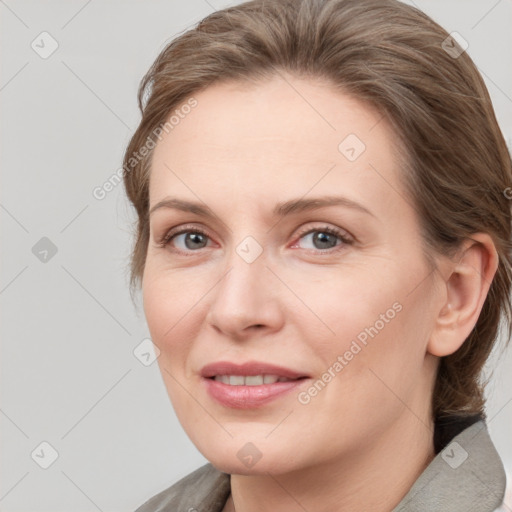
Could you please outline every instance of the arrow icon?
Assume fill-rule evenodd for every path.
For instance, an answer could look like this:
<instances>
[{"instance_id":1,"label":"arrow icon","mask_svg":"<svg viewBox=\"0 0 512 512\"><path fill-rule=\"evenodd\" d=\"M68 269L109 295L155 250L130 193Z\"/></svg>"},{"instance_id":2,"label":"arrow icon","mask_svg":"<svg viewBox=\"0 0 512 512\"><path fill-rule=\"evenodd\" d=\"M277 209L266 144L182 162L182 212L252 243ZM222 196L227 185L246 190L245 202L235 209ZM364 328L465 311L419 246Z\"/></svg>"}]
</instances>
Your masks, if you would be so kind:
<instances>
[{"instance_id":1,"label":"arrow icon","mask_svg":"<svg viewBox=\"0 0 512 512\"><path fill-rule=\"evenodd\" d=\"M263 251L263 249L259 243L251 236L247 236L236 246L236 251L240 256L247 263L251 263L259 257Z\"/></svg>"},{"instance_id":2,"label":"arrow icon","mask_svg":"<svg viewBox=\"0 0 512 512\"><path fill-rule=\"evenodd\" d=\"M154 344L150 338L146 338L138 345L137 345L133 351L134 356L146 367L150 366L160 355L160 351L158 347Z\"/></svg>"},{"instance_id":3,"label":"arrow icon","mask_svg":"<svg viewBox=\"0 0 512 512\"><path fill-rule=\"evenodd\" d=\"M37 257L40 262L45 263L49 262L53 257L57 254L58 250L57 246L47 237L42 237L32 248L32 252L36 258Z\"/></svg>"},{"instance_id":4,"label":"arrow icon","mask_svg":"<svg viewBox=\"0 0 512 512\"><path fill-rule=\"evenodd\" d=\"M339 151L348 161L353 162L365 151L366 147L362 140L355 134L351 133L342 140L338 146Z\"/></svg>"},{"instance_id":5,"label":"arrow icon","mask_svg":"<svg viewBox=\"0 0 512 512\"><path fill-rule=\"evenodd\" d=\"M449 466L453 469L457 469L468 458L468 454L466 450L458 443L454 441L441 452L442 457Z\"/></svg>"},{"instance_id":6,"label":"arrow icon","mask_svg":"<svg viewBox=\"0 0 512 512\"><path fill-rule=\"evenodd\" d=\"M47 469L58 459L59 455L55 448L49 443L43 440L31 453L31 457L37 465L43 469Z\"/></svg>"},{"instance_id":7,"label":"arrow icon","mask_svg":"<svg viewBox=\"0 0 512 512\"><path fill-rule=\"evenodd\" d=\"M441 45L444 51L451 57L455 59L459 57L469 46L468 42L462 37L460 33L456 32L451 32L444 40Z\"/></svg>"},{"instance_id":8,"label":"arrow icon","mask_svg":"<svg viewBox=\"0 0 512 512\"><path fill-rule=\"evenodd\" d=\"M35 37L31 43L31 48L43 59L47 59L58 49L59 45L55 38L49 33L45 31L43 31Z\"/></svg>"},{"instance_id":9,"label":"arrow icon","mask_svg":"<svg viewBox=\"0 0 512 512\"><path fill-rule=\"evenodd\" d=\"M256 464L262 457L261 451L252 443L248 442L237 452L237 456L242 463L247 467L250 468Z\"/></svg>"}]
</instances>

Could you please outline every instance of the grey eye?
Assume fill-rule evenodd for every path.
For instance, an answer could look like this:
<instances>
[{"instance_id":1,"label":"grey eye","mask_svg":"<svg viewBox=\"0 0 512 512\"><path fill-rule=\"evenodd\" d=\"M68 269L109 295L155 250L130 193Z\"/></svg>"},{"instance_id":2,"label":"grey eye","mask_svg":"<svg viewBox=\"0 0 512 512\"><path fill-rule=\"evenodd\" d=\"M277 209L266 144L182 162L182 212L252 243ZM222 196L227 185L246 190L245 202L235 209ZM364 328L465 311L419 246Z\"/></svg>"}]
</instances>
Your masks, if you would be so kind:
<instances>
[{"instance_id":1,"label":"grey eye","mask_svg":"<svg viewBox=\"0 0 512 512\"><path fill-rule=\"evenodd\" d=\"M325 231L319 230L314 230L301 237L301 240L308 240L309 246L303 248L310 249L316 249L318 250L329 249L339 245L338 242L341 238L339 236Z\"/></svg>"},{"instance_id":2,"label":"grey eye","mask_svg":"<svg viewBox=\"0 0 512 512\"><path fill-rule=\"evenodd\" d=\"M208 239L208 237L202 233L191 231L187 231L179 234L174 237L174 243L178 249L184 249L189 250L200 249L206 247ZM180 240L182 245L178 247L178 240Z\"/></svg>"}]
</instances>

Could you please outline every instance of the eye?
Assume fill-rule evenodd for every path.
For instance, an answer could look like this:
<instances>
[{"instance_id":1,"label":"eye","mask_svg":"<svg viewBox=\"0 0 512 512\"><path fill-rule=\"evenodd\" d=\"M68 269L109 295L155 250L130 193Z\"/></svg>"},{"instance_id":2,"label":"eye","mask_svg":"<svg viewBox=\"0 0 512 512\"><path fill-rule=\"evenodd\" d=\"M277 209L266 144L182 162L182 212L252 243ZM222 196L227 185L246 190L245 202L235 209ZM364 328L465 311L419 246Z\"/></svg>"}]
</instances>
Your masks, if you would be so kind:
<instances>
[{"instance_id":1,"label":"eye","mask_svg":"<svg viewBox=\"0 0 512 512\"><path fill-rule=\"evenodd\" d=\"M172 230L164 235L158 242L158 246L163 247L171 245L179 252L195 252L196 250L205 248L210 238L207 233L196 227L193 228L185 226L178 231Z\"/></svg>"},{"instance_id":2,"label":"eye","mask_svg":"<svg viewBox=\"0 0 512 512\"><path fill-rule=\"evenodd\" d=\"M183 249L183 247L180 247L180 241L184 245L186 250L202 249L202 248L206 247L207 241L207 235L201 232L197 231L189 231L174 235L173 238L178 249Z\"/></svg>"},{"instance_id":3,"label":"eye","mask_svg":"<svg viewBox=\"0 0 512 512\"><path fill-rule=\"evenodd\" d=\"M301 248L322 253L332 252L331 249L352 244L353 240L349 236L344 230L339 229L328 226L325 226L306 230L299 234L298 242L295 242L292 248ZM195 226L184 226L178 230L172 230L166 233L156 242L159 247L172 246L172 250L183 253L187 253L196 252L201 249L208 247L208 242L212 240L206 232ZM301 245L300 241L304 241Z\"/></svg>"},{"instance_id":4,"label":"eye","mask_svg":"<svg viewBox=\"0 0 512 512\"><path fill-rule=\"evenodd\" d=\"M323 252L339 246L349 245L353 242L345 231L327 226L310 229L304 233L300 234L299 241L303 239L306 243L301 246L303 248ZM296 242L293 247L297 247L300 242Z\"/></svg>"}]
</instances>

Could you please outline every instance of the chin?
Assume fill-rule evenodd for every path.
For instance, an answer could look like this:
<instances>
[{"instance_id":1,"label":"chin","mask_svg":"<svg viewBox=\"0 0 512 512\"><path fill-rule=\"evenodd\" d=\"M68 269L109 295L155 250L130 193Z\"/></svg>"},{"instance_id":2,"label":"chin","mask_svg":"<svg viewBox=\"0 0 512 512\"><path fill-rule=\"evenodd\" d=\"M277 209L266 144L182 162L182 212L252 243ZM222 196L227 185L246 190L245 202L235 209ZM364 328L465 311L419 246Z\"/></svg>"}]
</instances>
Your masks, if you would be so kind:
<instances>
[{"instance_id":1,"label":"chin","mask_svg":"<svg viewBox=\"0 0 512 512\"><path fill-rule=\"evenodd\" d=\"M288 469L280 467L277 460L274 464L272 460L265 460L267 461L260 460L253 467L248 467L242 463L235 457L228 458L224 456L218 458L214 457L208 459L211 464L219 470L225 473L248 476L267 475L270 473L277 474L288 471Z\"/></svg>"},{"instance_id":2,"label":"chin","mask_svg":"<svg viewBox=\"0 0 512 512\"><path fill-rule=\"evenodd\" d=\"M298 461L286 455L286 451L282 451L276 446L268 445L264 447L258 444L257 440L254 444L249 441L238 441L235 439L224 445L217 444L221 450L212 450L210 445L204 450L200 450L204 457L215 467L223 473L244 475L248 476L255 475L279 474L292 472L298 469Z\"/></svg>"}]
</instances>

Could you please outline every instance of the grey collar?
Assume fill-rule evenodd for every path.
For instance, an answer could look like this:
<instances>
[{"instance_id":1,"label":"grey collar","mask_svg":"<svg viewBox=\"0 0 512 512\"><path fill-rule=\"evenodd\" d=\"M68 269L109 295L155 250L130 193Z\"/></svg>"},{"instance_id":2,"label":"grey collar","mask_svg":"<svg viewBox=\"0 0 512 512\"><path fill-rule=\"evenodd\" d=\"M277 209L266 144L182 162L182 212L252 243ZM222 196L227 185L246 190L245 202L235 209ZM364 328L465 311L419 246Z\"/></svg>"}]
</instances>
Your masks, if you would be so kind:
<instances>
[{"instance_id":1,"label":"grey collar","mask_svg":"<svg viewBox=\"0 0 512 512\"><path fill-rule=\"evenodd\" d=\"M419 477L406 495L392 512L492 512L501 505L505 493L506 477L502 462L489 436L486 424L483 420L478 420L453 438L436 456ZM208 463L144 503L136 512L221 512L230 493L230 475L218 470Z\"/></svg>"},{"instance_id":2,"label":"grey collar","mask_svg":"<svg viewBox=\"0 0 512 512\"><path fill-rule=\"evenodd\" d=\"M492 512L502 504L506 485L506 476L502 462L490 438L485 422L481 419L453 438L444 449L440 451L423 472L403 499L392 512L430 511L457 512Z\"/></svg>"}]
</instances>

